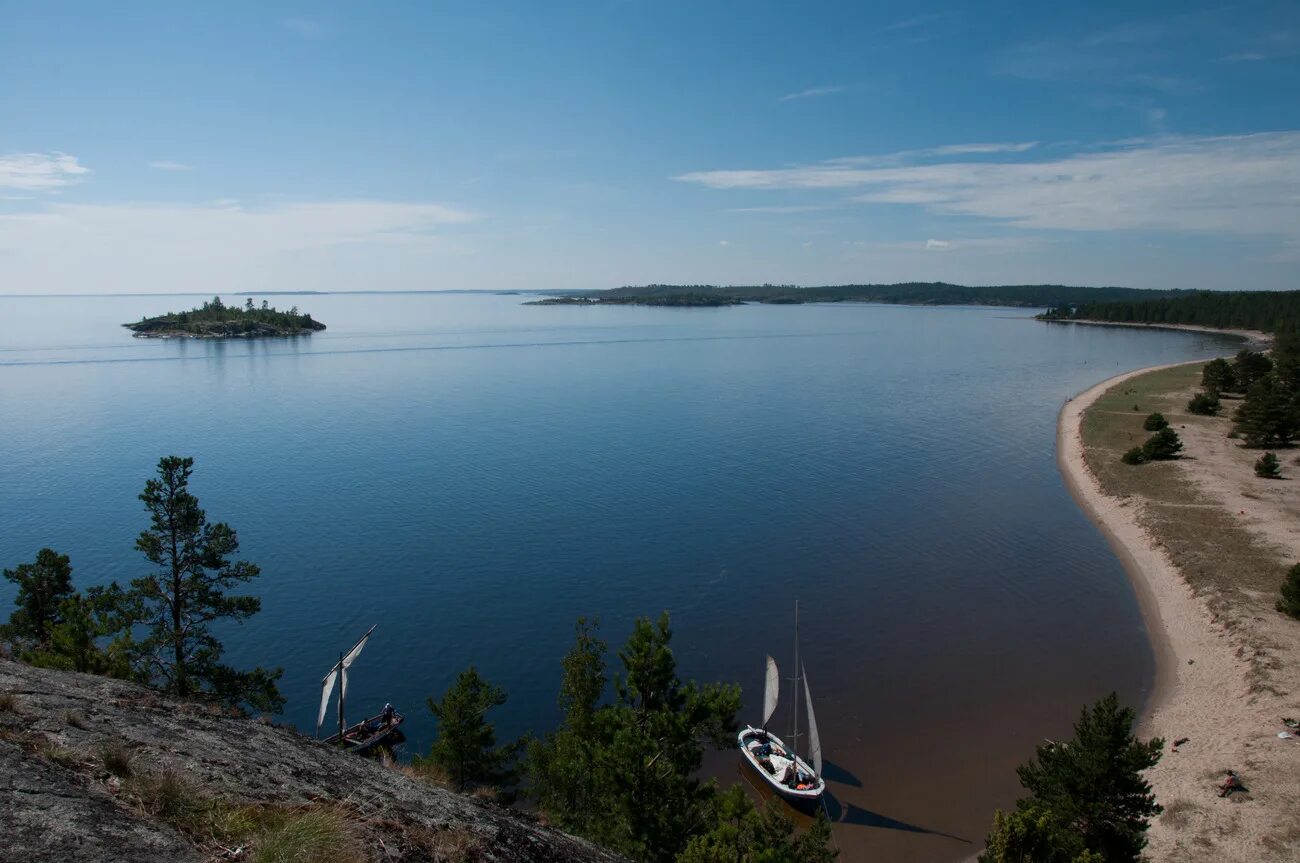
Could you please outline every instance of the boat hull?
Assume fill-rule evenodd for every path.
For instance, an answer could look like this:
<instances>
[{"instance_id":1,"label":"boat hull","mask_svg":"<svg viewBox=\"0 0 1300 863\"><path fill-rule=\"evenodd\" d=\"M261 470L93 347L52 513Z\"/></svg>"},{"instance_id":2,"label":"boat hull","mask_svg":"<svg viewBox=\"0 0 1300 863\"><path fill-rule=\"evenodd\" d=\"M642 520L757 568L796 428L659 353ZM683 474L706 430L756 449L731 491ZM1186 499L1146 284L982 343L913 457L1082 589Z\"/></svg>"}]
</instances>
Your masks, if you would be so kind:
<instances>
[{"instance_id":1,"label":"boat hull","mask_svg":"<svg viewBox=\"0 0 1300 863\"><path fill-rule=\"evenodd\" d=\"M346 729L343 734L343 750L362 755L372 754L382 748L389 748L405 740L400 728L404 721L404 715L395 712L391 723L385 723L381 715L369 718ZM339 734L334 734L322 741L328 745L335 746L339 745Z\"/></svg>"},{"instance_id":2,"label":"boat hull","mask_svg":"<svg viewBox=\"0 0 1300 863\"><path fill-rule=\"evenodd\" d=\"M814 781L804 788L792 787L782 782L751 748L751 744L767 741L772 747L774 754L789 759L791 751L779 737L762 729L748 726L737 735L737 742L743 758L769 789L791 805L802 810L814 810L819 806L825 789L824 780L819 776L814 776ZM815 772L803 759L795 755L793 759L797 769L811 775Z\"/></svg>"}]
</instances>

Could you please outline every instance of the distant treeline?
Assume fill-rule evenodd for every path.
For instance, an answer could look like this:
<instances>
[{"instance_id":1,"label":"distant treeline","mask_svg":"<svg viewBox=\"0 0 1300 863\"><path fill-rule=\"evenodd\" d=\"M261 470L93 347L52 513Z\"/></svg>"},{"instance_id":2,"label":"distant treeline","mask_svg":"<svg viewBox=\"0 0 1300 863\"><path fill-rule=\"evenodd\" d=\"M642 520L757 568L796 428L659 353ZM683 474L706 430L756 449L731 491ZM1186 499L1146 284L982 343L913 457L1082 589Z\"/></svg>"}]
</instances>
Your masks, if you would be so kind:
<instances>
[{"instance_id":1,"label":"distant treeline","mask_svg":"<svg viewBox=\"0 0 1300 863\"><path fill-rule=\"evenodd\" d=\"M1049 285L965 286L939 282L911 282L895 284L859 284L807 287L767 284L752 286L678 285L653 284L642 286L626 286L604 291L578 292L570 295L586 297L599 302L662 304L670 297L713 297L732 301L783 304L818 302L864 302L933 305L985 305L1031 307L1045 307L1115 301L1135 302L1155 297L1171 297L1189 293L1184 291L1155 291L1118 287L1085 287Z\"/></svg>"},{"instance_id":2,"label":"distant treeline","mask_svg":"<svg viewBox=\"0 0 1300 863\"><path fill-rule=\"evenodd\" d=\"M1294 332L1300 329L1300 291L1275 292L1271 291L1214 292L1197 291L1136 301L1132 298L1119 298L1081 302L1068 302L1055 305L1041 316L1049 320L1088 320L1112 322L1155 324L1181 324L1223 328L1250 329L1276 333Z\"/></svg>"}]
</instances>

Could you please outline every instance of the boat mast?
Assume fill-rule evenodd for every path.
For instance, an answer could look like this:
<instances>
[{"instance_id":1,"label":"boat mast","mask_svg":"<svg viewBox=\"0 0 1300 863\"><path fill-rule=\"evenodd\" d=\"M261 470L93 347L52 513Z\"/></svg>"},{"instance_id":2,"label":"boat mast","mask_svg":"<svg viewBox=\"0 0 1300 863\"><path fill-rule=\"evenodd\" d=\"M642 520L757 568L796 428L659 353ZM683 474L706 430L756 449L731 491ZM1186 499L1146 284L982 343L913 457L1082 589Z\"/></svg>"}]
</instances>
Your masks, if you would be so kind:
<instances>
[{"instance_id":1,"label":"boat mast","mask_svg":"<svg viewBox=\"0 0 1300 863\"><path fill-rule=\"evenodd\" d=\"M343 699L347 694L347 671L343 667L343 651L339 651L338 658L338 745L343 746Z\"/></svg>"},{"instance_id":2,"label":"boat mast","mask_svg":"<svg viewBox=\"0 0 1300 863\"><path fill-rule=\"evenodd\" d=\"M798 716L800 667L799 653L798 604L796 598L795 609L795 670L792 705L793 713L793 730L791 738L791 753L797 761Z\"/></svg>"}]
</instances>

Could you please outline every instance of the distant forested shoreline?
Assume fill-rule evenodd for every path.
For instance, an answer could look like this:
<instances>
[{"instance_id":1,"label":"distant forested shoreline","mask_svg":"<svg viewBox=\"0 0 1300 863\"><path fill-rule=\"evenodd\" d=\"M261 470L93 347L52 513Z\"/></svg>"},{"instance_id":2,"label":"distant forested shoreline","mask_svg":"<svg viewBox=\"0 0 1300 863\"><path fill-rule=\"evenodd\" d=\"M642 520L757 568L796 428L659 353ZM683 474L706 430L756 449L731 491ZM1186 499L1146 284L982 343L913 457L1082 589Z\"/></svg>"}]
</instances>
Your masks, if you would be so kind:
<instances>
[{"instance_id":1,"label":"distant forested shoreline","mask_svg":"<svg viewBox=\"0 0 1300 863\"><path fill-rule=\"evenodd\" d=\"M1119 323L1192 325L1224 329L1250 329L1279 334L1300 331L1300 291L1196 291L1141 299L1121 298L1055 304L1039 317L1045 320L1070 321L1074 320Z\"/></svg>"},{"instance_id":2,"label":"distant forested shoreline","mask_svg":"<svg viewBox=\"0 0 1300 863\"><path fill-rule=\"evenodd\" d=\"M1174 297L1193 293L1187 290L1157 291L1119 287L1085 287L1057 285L966 286L939 282L910 282L894 284L857 284L807 287L767 284L752 286L682 285L653 284L642 286L627 286L601 291L558 292L550 299L533 302L537 305L586 304L716 306L748 303L785 304L840 302L865 302L924 305L980 305L1040 308L1102 302L1137 302L1156 297Z\"/></svg>"}]
</instances>

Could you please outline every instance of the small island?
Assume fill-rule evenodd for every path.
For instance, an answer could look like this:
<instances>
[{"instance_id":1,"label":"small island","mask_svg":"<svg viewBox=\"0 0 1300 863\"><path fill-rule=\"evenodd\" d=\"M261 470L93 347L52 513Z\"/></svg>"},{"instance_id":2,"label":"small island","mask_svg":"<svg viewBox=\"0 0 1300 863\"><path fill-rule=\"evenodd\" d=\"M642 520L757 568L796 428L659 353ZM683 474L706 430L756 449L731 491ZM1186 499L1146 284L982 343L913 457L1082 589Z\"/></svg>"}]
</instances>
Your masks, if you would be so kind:
<instances>
[{"instance_id":1,"label":"small island","mask_svg":"<svg viewBox=\"0 0 1300 863\"><path fill-rule=\"evenodd\" d=\"M326 329L324 324L313 319L309 313L300 312L296 306L287 311L276 310L264 299L258 308L250 296L243 307L225 305L218 296L199 307L185 312L173 312L122 325L134 332L135 337L154 338L171 338L176 337L222 339L229 338L254 338L296 336Z\"/></svg>"}]
</instances>

